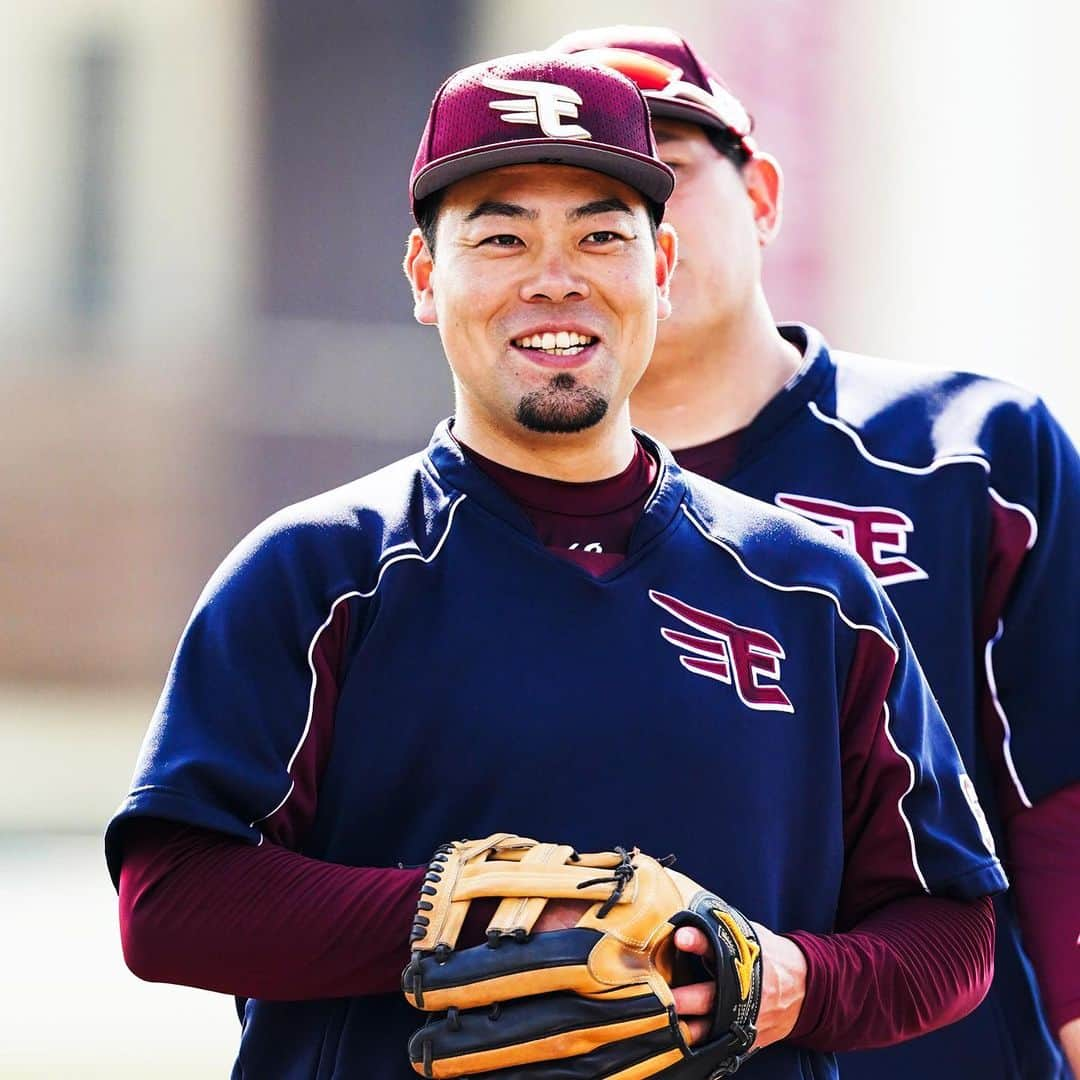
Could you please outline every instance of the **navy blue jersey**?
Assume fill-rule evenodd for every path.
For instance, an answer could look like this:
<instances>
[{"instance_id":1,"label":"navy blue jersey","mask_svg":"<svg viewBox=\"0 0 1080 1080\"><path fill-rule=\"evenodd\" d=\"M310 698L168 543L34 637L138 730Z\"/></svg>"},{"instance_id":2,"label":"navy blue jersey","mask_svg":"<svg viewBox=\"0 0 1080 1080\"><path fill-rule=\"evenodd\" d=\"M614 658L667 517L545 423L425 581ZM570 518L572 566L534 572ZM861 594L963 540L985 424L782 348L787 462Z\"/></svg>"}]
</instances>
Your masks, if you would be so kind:
<instances>
[{"instance_id":1,"label":"navy blue jersey","mask_svg":"<svg viewBox=\"0 0 1080 1080\"><path fill-rule=\"evenodd\" d=\"M422 864L439 842L506 829L597 850L621 843L679 856L679 868L772 928L828 932L897 897L925 891L969 899L1004 887L1000 864L988 849L971 785L886 595L860 560L814 525L680 470L664 449L653 447L661 467L623 562L599 578L545 550L519 506L463 455L444 425L425 452L274 516L239 546L208 584L183 635L137 769L134 787L109 829L106 848L116 873L118 823L140 814L206 827L253 844L275 842L331 862L362 867ZM396 994L338 1000L246 1003L236 1077L405 1079L407 1038L423 1019ZM833 1058L777 1043L747 1063L747 1078L835 1077ZM327 656L328 627L339 647Z\"/></svg>"},{"instance_id":2,"label":"navy blue jersey","mask_svg":"<svg viewBox=\"0 0 1080 1080\"><path fill-rule=\"evenodd\" d=\"M1068 439L1037 397L999 381L971 374L944 373L841 353L831 356L819 334L804 326L786 326L781 331L805 353L804 367L744 431L735 464L723 474L723 483L815 521L858 551L884 586L903 621L998 838L1003 816L1080 780L1080 558L1080 460ZM999 899L995 982L985 1002L965 1021L901 1046L843 1059L843 1075L867 1080L905 1077L1049 1078L1059 1076L1060 1060L1039 1011L1037 992L1007 896Z\"/></svg>"}]
</instances>

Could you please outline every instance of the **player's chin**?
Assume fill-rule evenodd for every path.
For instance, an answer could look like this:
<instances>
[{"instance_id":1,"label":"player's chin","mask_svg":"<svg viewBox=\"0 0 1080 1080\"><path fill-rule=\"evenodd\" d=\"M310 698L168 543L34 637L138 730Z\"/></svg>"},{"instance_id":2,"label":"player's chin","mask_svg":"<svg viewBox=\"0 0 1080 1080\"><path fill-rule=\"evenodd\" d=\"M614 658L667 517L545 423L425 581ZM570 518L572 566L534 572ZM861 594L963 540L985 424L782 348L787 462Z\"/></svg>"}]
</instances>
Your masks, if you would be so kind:
<instances>
[{"instance_id":1,"label":"player's chin","mask_svg":"<svg viewBox=\"0 0 1080 1080\"><path fill-rule=\"evenodd\" d=\"M516 422L531 432L551 434L572 434L587 430L599 424L608 413L609 405L607 397L595 388L580 383L569 374L561 374L554 377L546 387L526 393L519 401L515 413Z\"/></svg>"}]
</instances>

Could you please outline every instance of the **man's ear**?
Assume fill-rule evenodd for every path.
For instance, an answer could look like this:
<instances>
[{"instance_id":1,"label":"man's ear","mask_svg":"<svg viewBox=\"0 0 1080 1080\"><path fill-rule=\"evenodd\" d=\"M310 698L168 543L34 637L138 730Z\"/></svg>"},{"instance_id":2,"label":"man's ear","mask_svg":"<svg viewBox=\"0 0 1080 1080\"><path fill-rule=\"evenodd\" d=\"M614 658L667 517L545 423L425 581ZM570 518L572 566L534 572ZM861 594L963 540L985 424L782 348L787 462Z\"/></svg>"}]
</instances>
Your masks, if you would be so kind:
<instances>
[{"instance_id":1,"label":"man's ear","mask_svg":"<svg viewBox=\"0 0 1080 1080\"><path fill-rule=\"evenodd\" d=\"M674 227L667 223L661 223L657 229L655 249L656 259L656 282L658 293L657 318L661 320L668 318L671 314L670 289L671 279L676 267L678 255L678 239Z\"/></svg>"},{"instance_id":2,"label":"man's ear","mask_svg":"<svg viewBox=\"0 0 1080 1080\"><path fill-rule=\"evenodd\" d=\"M433 259L419 229L413 229L408 238L403 267L405 274L409 281L414 299L414 318L423 325L436 325L437 319L431 280L433 271Z\"/></svg>"},{"instance_id":3,"label":"man's ear","mask_svg":"<svg viewBox=\"0 0 1080 1080\"><path fill-rule=\"evenodd\" d=\"M782 216L783 177L779 164L770 154L758 153L742 167L743 179L752 202L759 243L763 247L771 243L779 233Z\"/></svg>"}]
</instances>

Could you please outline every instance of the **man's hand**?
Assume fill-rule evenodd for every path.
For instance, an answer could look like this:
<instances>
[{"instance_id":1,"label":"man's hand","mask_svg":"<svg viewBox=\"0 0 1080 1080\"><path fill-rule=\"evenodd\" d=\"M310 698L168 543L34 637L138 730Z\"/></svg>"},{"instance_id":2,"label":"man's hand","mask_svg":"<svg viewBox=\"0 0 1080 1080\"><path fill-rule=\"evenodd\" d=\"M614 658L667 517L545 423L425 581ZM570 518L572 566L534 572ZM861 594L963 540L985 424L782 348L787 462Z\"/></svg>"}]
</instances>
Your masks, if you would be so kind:
<instances>
[{"instance_id":1,"label":"man's hand","mask_svg":"<svg viewBox=\"0 0 1080 1080\"><path fill-rule=\"evenodd\" d=\"M752 923L761 944L763 985L754 1049L760 1049L787 1036L795 1026L804 999L807 964L803 953L793 941L776 934L757 923ZM673 992L677 1011L688 1028L692 1045L700 1041L707 1035L715 991L713 983L695 983L674 988ZM675 932L675 948L692 955L709 958L709 943L699 930L684 926Z\"/></svg>"},{"instance_id":2,"label":"man's hand","mask_svg":"<svg viewBox=\"0 0 1080 1080\"><path fill-rule=\"evenodd\" d=\"M539 932L571 929L577 926L579 920L592 904L586 901L566 900L552 900L547 903L534 928L534 932Z\"/></svg>"},{"instance_id":3,"label":"man's hand","mask_svg":"<svg viewBox=\"0 0 1080 1080\"><path fill-rule=\"evenodd\" d=\"M758 1049L784 1038L795 1026L805 993L806 960L802 952L794 942L754 923L761 944L763 967L762 1001L757 1023L758 1036L753 1046ZM711 981L674 986L673 994L677 1011L688 1032L688 1040L692 1045L701 1042L707 1035L715 997L715 986ZM537 932L573 928L590 904L578 901L555 900L548 903L535 928ZM675 932L674 940L677 950L708 960L710 954L708 940L699 930L684 926Z\"/></svg>"}]
</instances>

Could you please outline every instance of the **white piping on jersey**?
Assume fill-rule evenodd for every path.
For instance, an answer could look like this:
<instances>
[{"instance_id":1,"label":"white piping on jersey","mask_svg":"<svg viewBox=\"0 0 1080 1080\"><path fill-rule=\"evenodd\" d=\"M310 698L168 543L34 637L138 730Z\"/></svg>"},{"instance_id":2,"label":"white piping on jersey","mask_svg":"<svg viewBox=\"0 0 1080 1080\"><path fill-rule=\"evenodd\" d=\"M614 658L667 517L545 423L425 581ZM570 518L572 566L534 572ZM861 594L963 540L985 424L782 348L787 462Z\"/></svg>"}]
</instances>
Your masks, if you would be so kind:
<instances>
[{"instance_id":1,"label":"white piping on jersey","mask_svg":"<svg viewBox=\"0 0 1080 1080\"><path fill-rule=\"evenodd\" d=\"M875 625L857 623L845 613L837 596L828 590L819 587L806 585L781 585L751 571L736 550L726 542L714 536L698 521L685 504L681 507L685 515L704 538L728 553L747 576L775 590L783 592L808 592L823 596L832 602L843 622L856 631L863 630L876 634L892 652L895 666L899 659L899 650L896 644ZM913 760L898 745L890 729L891 714L887 700L883 704L884 732L895 753L907 765L909 777L908 788L898 797L897 810L909 838L913 871L924 891L930 892L926 879L919 864L913 828L903 808L903 801L915 787L915 769Z\"/></svg>"},{"instance_id":2,"label":"white piping on jersey","mask_svg":"<svg viewBox=\"0 0 1080 1080\"><path fill-rule=\"evenodd\" d=\"M934 459L927 466L911 466L878 457L867 449L859 434L850 426L838 418L826 415L812 400L807 405L812 414L820 421L839 430L852 441L861 455L868 461L876 466L912 475L928 475L947 465L960 464L977 464L990 474L990 463L984 456L976 454L947 454Z\"/></svg>"},{"instance_id":3,"label":"white piping on jersey","mask_svg":"<svg viewBox=\"0 0 1080 1080\"><path fill-rule=\"evenodd\" d=\"M878 457L868 450L857 432L843 421L835 417L831 417L822 412L815 402L811 401L806 404L814 416L824 423L835 428L848 436L862 456L871 463L879 467L912 475L927 475L945 466L957 464L977 464L989 475L991 471L990 463L984 456L975 454L949 454L933 459L927 466L911 466ZM992 498L1004 507L1021 513L1027 520L1031 531L1025 550L1030 550L1036 542L1038 531L1037 521L1031 510L1021 504L1005 500L993 487L988 485L988 491Z\"/></svg>"},{"instance_id":4,"label":"white piping on jersey","mask_svg":"<svg viewBox=\"0 0 1080 1080\"><path fill-rule=\"evenodd\" d=\"M992 659L993 648L1004 633L1004 622L999 618L996 633L987 642L984 653L986 678L995 710L1001 722L1003 733L1002 749L1006 766L1019 798L1025 807L1030 808L1032 804L1016 771L1011 751L1011 728L1004 709L999 699Z\"/></svg>"},{"instance_id":5,"label":"white piping on jersey","mask_svg":"<svg viewBox=\"0 0 1080 1080\"><path fill-rule=\"evenodd\" d=\"M1004 634L1004 620L999 618L995 634L987 641L984 652L984 662L987 684L995 711L1002 725L1002 747L1003 757L1011 780L1019 798L1025 807L1030 808L1032 804L1018 775L1011 751L1011 726L999 697L993 663L993 648ZM993 499L1005 508L1022 513L1029 526L1029 536L1025 546L1025 551L1031 551L1038 537L1037 521L1032 512L1022 505L1006 500L992 487L988 489Z\"/></svg>"},{"instance_id":6,"label":"white piping on jersey","mask_svg":"<svg viewBox=\"0 0 1080 1080\"><path fill-rule=\"evenodd\" d=\"M290 776L293 766L308 736L312 724L318 677L314 662L314 653L320 636L332 622L338 605L352 598L369 599L375 595L389 567L398 562L406 560L416 560L429 565L437 557L449 536L457 509L466 496L463 492L453 502L450 507L444 532L429 555L425 557L415 541L408 541L385 550L374 587L367 591L353 590L343 594L332 602L328 616L315 632L307 650L308 667L311 673L311 683L306 721L298 742L288 761L285 775ZM295 781L290 779L290 785L284 796L272 810L251 822L252 829L261 821L268 820L284 806L295 790ZM265 838L260 835L259 845Z\"/></svg>"}]
</instances>

